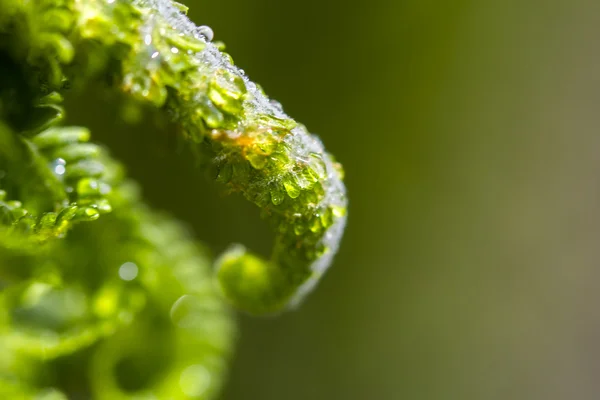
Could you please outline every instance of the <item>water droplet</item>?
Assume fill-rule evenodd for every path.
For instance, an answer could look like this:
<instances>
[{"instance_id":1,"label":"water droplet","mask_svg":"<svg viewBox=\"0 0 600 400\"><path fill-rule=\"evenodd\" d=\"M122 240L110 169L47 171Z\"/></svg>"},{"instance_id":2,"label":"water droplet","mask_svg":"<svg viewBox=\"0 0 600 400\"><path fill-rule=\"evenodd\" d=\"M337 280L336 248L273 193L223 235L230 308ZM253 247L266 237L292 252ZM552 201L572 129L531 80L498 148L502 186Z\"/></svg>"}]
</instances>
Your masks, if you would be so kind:
<instances>
[{"instance_id":1,"label":"water droplet","mask_svg":"<svg viewBox=\"0 0 600 400\"><path fill-rule=\"evenodd\" d=\"M109 202L108 199L101 199L96 202L95 207L100 213L108 213L112 211L112 207Z\"/></svg>"},{"instance_id":2,"label":"water droplet","mask_svg":"<svg viewBox=\"0 0 600 400\"><path fill-rule=\"evenodd\" d=\"M214 36L214 31L208 26L204 25L197 27L195 33L200 36L204 37L207 42L209 42L213 40Z\"/></svg>"},{"instance_id":3,"label":"water droplet","mask_svg":"<svg viewBox=\"0 0 600 400\"><path fill-rule=\"evenodd\" d=\"M118 273L120 278L123 280L127 281L131 281L137 277L138 273L138 268L136 264L132 262L126 262L120 266Z\"/></svg>"},{"instance_id":4,"label":"water droplet","mask_svg":"<svg viewBox=\"0 0 600 400\"><path fill-rule=\"evenodd\" d=\"M200 100L199 105L200 110L203 118L209 128L221 128L225 120L224 116L215 106L208 98L205 97Z\"/></svg>"},{"instance_id":5,"label":"water droplet","mask_svg":"<svg viewBox=\"0 0 600 400\"><path fill-rule=\"evenodd\" d=\"M167 90L163 85L155 81L152 77L141 73L133 74L125 74L123 85L124 89L128 91L135 96L151 103L157 107L162 106L166 100L167 96Z\"/></svg>"},{"instance_id":6,"label":"water droplet","mask_svg":"<svg viewBox=\"0 0 600 400\"><path fill-rule=\"evenodd\" d=\"M242 78L224 69L221 69L216 72L210 84L208 95L211 101L218 107L224 111L233 114L241 112L242 108L243 100L247 92L245 84Z\"/></svg>"},{"instance_id":7,"label":"water droplet","mask_svg":"<svg viewBox=\"0 0 600 400\"><path fill-rule=\"evenodd\" d=\"M64 225L69 221L74 218L79 208L76 206L69 206L65 208L58 214L57 220L57 224Z\"/></svg>"},{"instance_id":8,"label":"water droplet","mask_svg":"<svg viewBox=\"0 0 600 400\"><path fill-rule=\"evenodd\" d=\"M231 55L227 53L223 52L221 54L228 64L234 65L234 61Z\"/></svg>"},{"instance_id":9,"label":"water droplet","mask_svg":"<svg viewBox=\"0 0 600 400\"><path fill-rule=\"evenodd\" d=\"M157 51L155 51L151 56L152 59L154 59L158 57L159 56L159 52Z\"/></svg>"},{"instance_id":10,"label":"water droplet","mask_svg":"<svg viewBox=\"0 0 600 400\"><path fill-rule=\"evenodd\" d=\"M300 175L302 180L306 180L308 187L312 186L319 181L319 177L317 173L309 166L307 166L307 167L303 169L301 174Z\"/></svg>"},{"instance_id":11,"label":"water droplet","mask_svg":"<svg viewBox=\"0 0 600 400\"><path fill-rule=\"evenodd\" d=\"M63 158L58 158L51 163L51 168L55 175L59 177L61 177L65 174L66 170L66 162Z\"/></svg>"},{"instance_id":12,"label":"water droplet","mask_svg":"<svg viewBox=\"0 0 600 400\"><path fill-rule=\"evenodd\" d=\"M97 219L101 216L98 210L92 207L86 207L88 208L80 209L77 214L80 219L87 221L92 221Z\"/></svg>"},{"instance_id":13,"label":"water droplet","mask_svg":"<svg viewBox=\"0 0 600 400\"><path fill-rule=\"evenodd\" d=\"M179 53L179 49L175 47L172 47L171 50L172 53L175 54Z\"/></svg>"},{"instance_id":14,"label":"water droplet","mask_svg":"<svg viewBox=\"0 0 600 400\"><path fill-rule=\"evenodd\" d=\"M307 179L306 173L307 174L306 170L309 168L305 168L305 169L299 172L294 175L294 178L296 182L301 189L309 189L314 185L314 181L310 175Z\"/></svg>"},{"instance_id":15,"label":"water droplet","mask_svg":"<svg viewBox=\"0 0 600 400\"><path fill-rule=\"evenodd\" d=\"M274 189L272 190L271 191L271 200L274 205L280 205L284 200L284 196L283 192L278 189Z\"/></svg>"},{"instance_id":16,"label":"water droplet","mask_svg":"<svg viewBox=\"0 0 600 400\"><path fill-rule=\"evenodd\" d=\"M219 112L217 111L218 112L211 113L207 115L206 116L206 122L209 127L214 128L222 126L224 119L223 115Z\"/></svg>"},{"instance_id":17,"label":"water droplet","mask_svg":"<svg viewBox=\"0 0 600 400\"><path fill-rule=\"evenodd\" d=\"M311 153L310 156L309 165L314 173L317 175L319 179L325 179L327 175L326 174L326 168L324 163L320 154L316 153Z\"/></svg>"},{"instance_id":18,"label":"water droplet","mask_svg":"<svg viewBox=\"0 0 600 400\"><path fill-rule=\"evenodd\" d=\"M152 36L150 34L146 34L144 38L144 42L146 45L150 45L152 42Z\"/></svg>"},{"instance_id":19,"label":"water droplet","mask_svg":"<svg viewBox=\"0 0 600 400\"><path fill-rule=\"evenodd\" d=\"M251 152L246 155L246 157L252 166L256 169L261 169L265 167L267 163L268 160L266 156L262 154L260 154L256 152Z\"/></svg>"},{"instance_id":20,"label":"water droplet","mask_svg":"<svg viewBox=\"0 0 600 400\"><path fill-rule=\"evenodd\" d=\"M290 198L294 199L298 197L300 195L301 191L299 186L291 179L284 181L283 185L286 191Z\"/></svg>"}]
</instances>

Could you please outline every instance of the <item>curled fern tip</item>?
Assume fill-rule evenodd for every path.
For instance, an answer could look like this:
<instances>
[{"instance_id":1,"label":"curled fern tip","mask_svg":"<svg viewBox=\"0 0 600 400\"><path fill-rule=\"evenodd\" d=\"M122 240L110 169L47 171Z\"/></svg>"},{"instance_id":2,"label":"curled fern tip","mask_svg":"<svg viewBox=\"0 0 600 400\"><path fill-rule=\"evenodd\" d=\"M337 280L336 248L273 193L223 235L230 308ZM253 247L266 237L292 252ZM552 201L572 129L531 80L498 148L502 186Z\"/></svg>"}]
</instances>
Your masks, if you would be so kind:
<instances>
[{"instance_id":1,"label":"curled fern tip","mask_svg":"<svg viewBox=\"0 0 600 400\"><path fill-rule=\"evenodd\" d=\"M226 304L255 315L274 314L297 306L319 281L335 256L346 224L347 202L342 166L326 151L321 141L289 116L238 68L221 43L212 42L214 33L208 26L197 26L186 17L186 6L169 0L0 0L0 220L0 398L57 399L83 395L95 399L171 398L176 399L214 399L225 377L235 335L232 316ZM167 116L184 142L224 187L255 204L274 229L275 241L270 257L257 256L241 245L234 245L213 263L205 251L178 222L145 206L136 184L127 178L123 165L111 157L109 150L94 141L94 133L85 127L63 125L66 110L62 97L93 83L105 85L132 103ZM72 361L85 367L73 371Z\"/></svg>"}]
</instances>

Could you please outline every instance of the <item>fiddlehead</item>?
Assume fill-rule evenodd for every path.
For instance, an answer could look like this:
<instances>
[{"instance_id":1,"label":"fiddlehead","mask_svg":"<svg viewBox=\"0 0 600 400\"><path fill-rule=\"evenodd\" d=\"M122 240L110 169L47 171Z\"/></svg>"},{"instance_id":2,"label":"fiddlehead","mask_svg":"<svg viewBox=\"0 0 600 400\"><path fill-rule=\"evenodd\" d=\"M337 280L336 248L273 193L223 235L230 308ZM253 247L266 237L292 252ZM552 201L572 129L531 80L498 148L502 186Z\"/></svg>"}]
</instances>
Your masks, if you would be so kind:
<instances>
[{"instance_id":1,"label":"fiddlehead","mask_svg":"<svg viewBox=\"0 0 600 400\"><path fill-rule=\"evenodd\" d=\"M217 276L221 293L238 308L257 314L275 313L299 302L321 277L336 251L345 224L346 200L341 167L324 149L320 141L283 112L279 103L273 102L233 64L231 57L210 41L212 34L206 27L197 27L184 16L185 7L167 0L0 0L0 55L8 61L2 68L19 79L0 79L0 321L0 353L10 356L0 358L0 395L9 396L16 390L35 396L60 394L43 389L45 365L77 352L91 368L83 390L97 398L212 398L220 386L232 341L231 321L209 276L207 257L176 223L147 209L121 168L102 147L90 142L90 132L84 128L59 126L64 114L60 101L67 88L101 80L135 101L164 111L192 150L215 172L214 178L258 206L275 229L276 239L270 260L251 254L238 244L217 260ZM161 344L151 351L140 345L149 334ZM73 300L80 308L67 306ZM61 386L68 393L75 389Z\"/></svg>"},{"instance_id":2,"label":"fiddlehead","mask_svg":"<svg viewBox=\"0 0 600 400\"><path fill-rule=\"evenodd\" d=\"M325 151L320 141L284 113L278 104L268 100L259 87L248 80L232 63L231 58L205 39L175 5L162 1L138 1L125 11L138 18L138 24L119 27L119 31L87 30L84 39L114 44L126 37L122 43L129 46L128 51L123 51L117 85L124 91L141 100L167 110L191 144L209 149L217 171L216 179L256 204L271 221L276 233L276 241L271 258L266 260L246 252L243 247L237 246L220 258L218 275L224 293L237 307L258 314L275 312L299 301L313 286L329 264L339 242L345 223L346 203L341 168ZM80 14L91 15L100 20L118 7L92 2L81 4Z\"/></svg>"}]
</instances>

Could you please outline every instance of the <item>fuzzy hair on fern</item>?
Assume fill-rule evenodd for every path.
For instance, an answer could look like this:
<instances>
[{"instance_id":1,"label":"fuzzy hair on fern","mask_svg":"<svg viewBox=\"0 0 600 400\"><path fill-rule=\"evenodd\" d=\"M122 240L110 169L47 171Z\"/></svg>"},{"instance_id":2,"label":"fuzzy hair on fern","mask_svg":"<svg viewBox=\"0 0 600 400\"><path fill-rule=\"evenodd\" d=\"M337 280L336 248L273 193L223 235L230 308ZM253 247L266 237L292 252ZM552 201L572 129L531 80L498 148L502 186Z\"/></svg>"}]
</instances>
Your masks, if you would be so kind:
<instances>
[{"instance_id":1,"label":"fuzzy hair on fern","mask_svg":"<svg viewBox=\"0 0 600 400\"><path fill-rule=\"evenodd\" d=\"M0 399L214 399L225 378L235 332L230 306L255 315L275 314L298 305L330 265L345 227L347 202L342 168L306 128L286 115L279 104L269 98L235 66L221 43L212 43L212 30L194 25L186 16L187 7L169 0L0 0ZM136 184L128 179L121 164L112 158L107 149L95 143L88 128L64 125L63 95L73 86L81 87L98 81L132 101L166 115L188 147L215 171L215 180L255 204L274 229L276 242L268 259L235 244L213 263L202 246L176 221L145 206Z\"/></svg>"}]
</instances>

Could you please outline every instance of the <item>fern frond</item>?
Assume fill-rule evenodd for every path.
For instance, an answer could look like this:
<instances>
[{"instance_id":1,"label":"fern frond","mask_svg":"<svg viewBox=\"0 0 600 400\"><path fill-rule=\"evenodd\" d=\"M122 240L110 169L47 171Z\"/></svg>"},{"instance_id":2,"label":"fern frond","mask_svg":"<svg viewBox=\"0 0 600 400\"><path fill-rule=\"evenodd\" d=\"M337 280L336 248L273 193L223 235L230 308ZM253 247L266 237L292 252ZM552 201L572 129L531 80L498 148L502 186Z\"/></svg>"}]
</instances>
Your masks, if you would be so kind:
<instances>
[{"instance_id":1,"label":"fern frond","mask_svg":"<svg viewBox=\"0 0 600 400\"><path fill-rule=\"evenodd\" d=\"M325 150L320 140L291 118L236 66L220 45L213 44L210 29L193 25L185 15L186 7L168 0L0 0L0 138L0 398L20 391L25 399L80 391L98 399L157 398L214 398L223 380L234 334L231 318L222 299L251 314L271 314L299 304L329 266L340 242L346 220L347 201L342 168ZM267 260L246 250L237 244L216 260L218 286L205 253L175 221L151 211L143 204L135 185L127 179L119 163L111 159L106 150L90 141L90 131L83 127L64 127L62 96L71 86L82 87L94 81L103 82L133 101L165 113L189 147L213 167L216 180L258 206L277 234L272 254ZM64 374L63 358L76 356L89 370L75 372L82 387L60 386L46 376L49 367ZM150 341L159 344L150 350L142 344Z\"/></svg>"}]
</instances>

